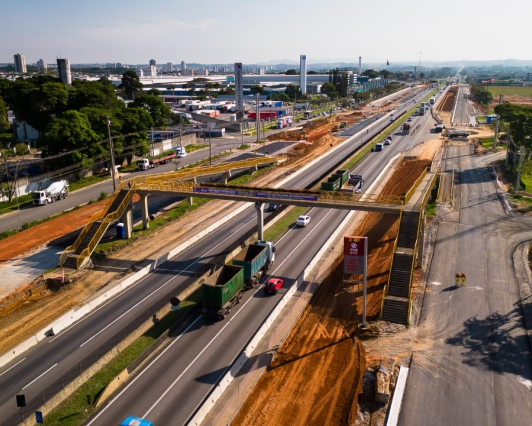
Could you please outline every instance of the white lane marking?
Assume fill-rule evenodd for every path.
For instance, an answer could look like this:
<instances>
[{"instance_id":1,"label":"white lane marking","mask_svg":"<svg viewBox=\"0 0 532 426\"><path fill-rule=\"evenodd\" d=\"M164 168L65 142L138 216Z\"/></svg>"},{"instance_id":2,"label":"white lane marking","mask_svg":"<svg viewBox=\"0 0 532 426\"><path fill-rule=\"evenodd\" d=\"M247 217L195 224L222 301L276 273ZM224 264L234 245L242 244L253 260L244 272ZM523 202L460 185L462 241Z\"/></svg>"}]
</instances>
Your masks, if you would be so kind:
<instances>
[{"instance_id":1,"label":"white lane marking","mask_svg":"<svg viewBox=\"0 0 532 426\"><path fill-rule=\"evenodd\" d=\"M48 372L54 368L54 367L58 365L58 363L56 363L32 381L22 388L22 390L24 390L43 376Z\"/></svg>"},{"instance_id":2,"label":"white lane marking","mask_svg":"<svg viewBox=\"0 0 532 426\"><path fill-rule=\"evenodd\" d=\"M257 290L228 321L219 331L200 352L193 360L172 383L161 395L142 417L142 418L146 418L160 402L172 389L183 376L195 363L212 344L218 337L244 309L246 305L252 301L255 294L261 290L262 286L257 289ZM305 241L319 226L327 217L328 215L332 213L332 208L305 237L301 241L275 270L272 274L275 274L279 269Z\"/></svg>"},{"instance_id":3,"label":"white lane marking","mask_svg":"<svg viewBox=\"0 0 532 426\"><path fill-rule=\"evenodd\" d=\"M147 365L145 369L140 372L130 383L95 416L92 421L91 421L86 425L89 426L95 422L113 403L121 397L123 393L127 391L142 375L165 354L174 344L196 324L203 316L199 315L181 334L177 337L151 362Z\"/></svg>"},{"instance_id":4,"label":"white lane marking","mask_svg":"<svg viewBox=\"0 0 532 426\"><path fill-rule=\"evenodd\" d=\"M431 285L439 286L443 284L441 282L433 281L435 282L431 282Z\"/></svg>"},{"instance_id":5,"label":"white lane marking","mask_svg":"<svg viewBox=\"0 0 532 426\"><path fill-rule=\"evenodd\" d=\"M237 233L242 229L255 220L254 218L246 223L241 227L208 251L195 261L191 263L181 272L175 275L164 283L162 285L146 296L117 318L80 345L80 348L92 340L126 315L154 294L160 290L195 264L201 260L205 258L205 256L214 250L220 245Z\"/></svg>"},{"instance_id":6,"label":"white lane marking","mask_svg":"<svg viewBox=\"0 0 532 426\"><path fill-rule=\"evenodd\" d=\"M18 362L0 374L0 378L2 376L9 371L14 368L25 360L27 359L25 358L24 358Z\"/></svg>"}]
</instances>

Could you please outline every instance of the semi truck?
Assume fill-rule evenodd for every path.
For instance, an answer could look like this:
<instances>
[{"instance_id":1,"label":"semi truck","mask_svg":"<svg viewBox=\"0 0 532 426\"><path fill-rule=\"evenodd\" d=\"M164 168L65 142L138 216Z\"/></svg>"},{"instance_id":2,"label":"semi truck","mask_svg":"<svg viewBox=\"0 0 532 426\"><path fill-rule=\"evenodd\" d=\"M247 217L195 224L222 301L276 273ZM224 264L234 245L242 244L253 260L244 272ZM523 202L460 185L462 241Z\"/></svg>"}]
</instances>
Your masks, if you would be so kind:
<instances>
[{"instance_id":1,"label":"semi truck","mask_svg":"<svg viewBox=\"0 0 532 426\"><path fill-rule=\"evenodd\" d=\"M363 179L361 175L351 174L350 172L349 183L349 184L353 186L353 192L356 193L362 192L361 191L364 183Z\"/></svg>"},{"instance_id":2,"label":"semi truck","mask_svg":"<svg viewBox=\"0 0 532 426\"><path fill-rule=\"evenodd\" d=\"M156 167L160 165L169 163L176 157L176 153L172 152L162 156L144 158L137 160L137 166L138 170L147 170Z\"/></svg>"},{"instance_id":3,"label":"semi truck","mask_svg":"<svg viewBox=\"0 0 532 426\"><path fill-rule=\"evenodd\" d=\"M430 103L430 105L434 105L436 101L436 98L435 97L431 97L429 101Z\"/></svg>"},{"instance_id":4,"label":"semi truck","mask_svg":"<svg viewBox=\"0 0 532 426\"><path fill-rule=\"evenodd\" d=\"M411 130L411 125L408 123L403 123L402 128L402 133L406 135L409 134L410 128Z\"/></svg>"},{"instance_id":5,"label":"semi truck","mask_svg":"<svg viewBox=\"0 0 532 426\"><path fill-rule=\"evenodd\" d=\"M33 205L45 205L63 199L67 197L69 193L69 185L67 180L62 180L51 183L47 188L38 191L34 191L32 194Z\"/></svg>"},{"instance_id":6,"label":"semi truck","mask_svg":"<svg viewBox=\"0 0 532 426\"><path fill-rule=\"evenodd\" d=\"M275 253L276 249L273 243L269 241L263 241L259 240L253 244L251 244L245 249L240 252L232 261L233 265L244 267L244 284L245 288L254 288L259 281L262 275L266 273L274 263L275 259Z\"/></svg>"},{"instance_id":7,"label":"semi truck","mask_svg":"<svg viewBox=\"0 0 532 426\"><path fill-rule=\"evenodd\" d=\"M224 319L230 312L233 306L239 303L242 297L242 291L244 287L244 266L228 265L226 264L204 281L201 288L203 312L205 316L217 320Z\"/></svg>"},{"instance_id":8,"label":"semi truck","mask_svg":"<svg viewBox=\"0 0 532 426\"><path fill-rule=\"evenodd\" d=\"M286 117L282 117L277 120L277 129L281 129L287 127L288 127L293 123L293 119L292 116L284 116Z\"/></svg>"}]
</instances>

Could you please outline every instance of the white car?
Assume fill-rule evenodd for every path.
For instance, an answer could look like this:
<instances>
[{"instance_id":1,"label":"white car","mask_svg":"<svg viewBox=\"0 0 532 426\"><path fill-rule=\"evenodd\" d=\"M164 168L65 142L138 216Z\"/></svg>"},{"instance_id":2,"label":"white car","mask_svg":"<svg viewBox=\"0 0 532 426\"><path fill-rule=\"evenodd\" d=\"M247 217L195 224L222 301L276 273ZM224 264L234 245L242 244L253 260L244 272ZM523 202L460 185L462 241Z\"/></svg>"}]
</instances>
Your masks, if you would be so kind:
<instances>
[{"instance_id":1,"label":"white car","mask_svg":"<svg viewBox=\"0 0 532 426\"><path fill-rule=\"evenodd\" d=\"M311 217L306 215L303 215L299 216L296 222L296 225L302 227L306 227L309 223L311 219Z\"/></svg>"}]
</instances>

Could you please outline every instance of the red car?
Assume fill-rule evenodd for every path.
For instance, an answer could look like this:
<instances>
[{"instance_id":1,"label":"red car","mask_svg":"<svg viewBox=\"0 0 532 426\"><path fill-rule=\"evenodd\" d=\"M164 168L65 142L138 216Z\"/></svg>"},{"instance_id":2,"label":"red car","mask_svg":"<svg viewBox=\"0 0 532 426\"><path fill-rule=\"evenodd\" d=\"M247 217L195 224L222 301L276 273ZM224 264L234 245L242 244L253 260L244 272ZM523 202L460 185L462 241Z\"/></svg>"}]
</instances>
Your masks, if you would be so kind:
<instances>
[{"instance_id":1,"label":"red car","mask_svg":"<svg viewBox=\"0 0 532 426\"><path fill-rule=\"evenodd\" d=\"M265 292L275 294L283 285L283 280L278 278L270 278L266 284L264 288Z\"/></svg>"}]
</instances>

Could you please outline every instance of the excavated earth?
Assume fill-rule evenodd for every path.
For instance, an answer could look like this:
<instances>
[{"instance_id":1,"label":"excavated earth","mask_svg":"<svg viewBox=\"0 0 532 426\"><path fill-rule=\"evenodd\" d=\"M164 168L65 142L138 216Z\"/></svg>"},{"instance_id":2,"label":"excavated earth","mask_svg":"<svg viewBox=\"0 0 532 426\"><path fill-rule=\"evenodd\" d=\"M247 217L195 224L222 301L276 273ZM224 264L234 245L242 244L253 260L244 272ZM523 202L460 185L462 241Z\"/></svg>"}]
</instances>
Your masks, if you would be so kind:
<instances>
[{"instance_id":1,"label":"excavated earth","mask_svg":"<svg viewBox=\"0 0 532 426\"><path fill-rule=\"evenodd\" d=\"M344 425L355 424L357 417L357 397L361 391L366 362L366 355L363 344L356 336L362 310L361 288L350 288L348 292L344 286L341 258L338 258L330 275L323 282L291 334L281 346L268 369L256 385L245 403L233 421L233 425ZM376 319L380 312L384 286L387 281L399 224L397 215L368 213L357 228L353 230L352 235L368 236L369 242L368 273L368 298L367 311L369 319ZM431 161L421 154L417 159L404 160L381 192L381 196L402 195L407 192Z\"/></svg>"}]
</instances>

